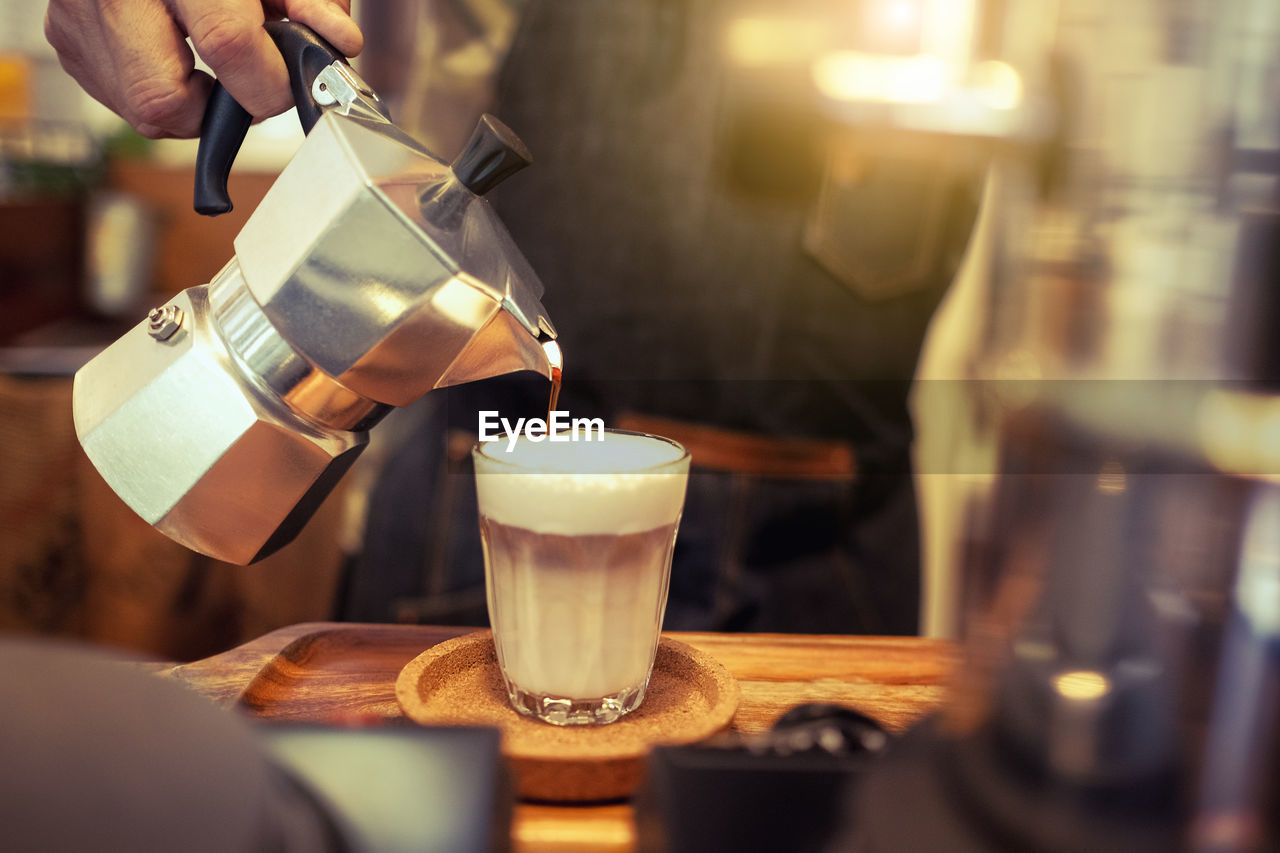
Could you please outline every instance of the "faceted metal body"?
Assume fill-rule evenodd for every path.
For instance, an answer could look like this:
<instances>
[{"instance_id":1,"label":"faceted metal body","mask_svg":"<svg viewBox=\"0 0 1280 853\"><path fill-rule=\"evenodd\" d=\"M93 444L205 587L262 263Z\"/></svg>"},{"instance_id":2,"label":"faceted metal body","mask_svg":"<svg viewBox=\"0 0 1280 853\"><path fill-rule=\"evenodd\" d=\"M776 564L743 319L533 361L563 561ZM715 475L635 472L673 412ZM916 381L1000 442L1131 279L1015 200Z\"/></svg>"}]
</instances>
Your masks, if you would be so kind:
<instances>
[{"instance_id":1,"label":"faceted metal body","mask_svg":"<svg viewBox=\"0 0 1280 853\"><path fill-rule=\"evenodd\" d=\"M279 398L244 377L219 334L209 304L208 285L187 289L172 301L185 315L183 326L164 342L152 338L144 320L76 375L74 393L76 430L84 449L106 481L143 519L186 547L243 565L266 556L293 538L322 499L360 453L367 442L367 433L328 428L303 419Z\"/></svg>"},{"instance_id":2,"label":"faceted metal body","mask_svg":"<svg viewBox=\"0 0 1280 853\"><path fill-rule=\"evenodd\" d=\"M243 564L262 558L292 539L366 445L367 431L392 406L407 405L434 388L521 370L552 373L540 341L556 335L539 301L541 285L486 202L461 182L450 165L440 162L389 123L328 112L323 115L235 241L236 256L210 284L187 289L100 354L77 374L73 398L77 434L89 458L116 492L145 520L180 543L216 558Z\"/></svg>"},{"instance_id":3,"label":"faceted metal body","mask_svg":"<svg viewBox=\"0 0 1280 853\"><path fill-rule=\"evenodd\" d=\"M522 369L549 373L537 337L555 332L539 302L542 286L487 203L458 182L449 168L390 125L328 113L322 117L235 240L236 254L250 292L283 338L318 368L361 396L396 406L407 405L431 389Z\"/></svg>"}]
</instances>

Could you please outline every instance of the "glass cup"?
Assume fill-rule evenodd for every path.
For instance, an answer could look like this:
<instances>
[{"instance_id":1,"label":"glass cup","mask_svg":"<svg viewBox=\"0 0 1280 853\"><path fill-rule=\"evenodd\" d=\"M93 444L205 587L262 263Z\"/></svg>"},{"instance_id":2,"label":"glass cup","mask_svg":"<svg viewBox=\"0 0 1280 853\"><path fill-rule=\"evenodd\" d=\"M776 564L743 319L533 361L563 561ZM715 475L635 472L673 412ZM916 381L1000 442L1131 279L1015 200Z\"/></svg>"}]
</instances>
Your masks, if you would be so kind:
<instances>
[{"instance_id":1,"label":"glass cup","mask_svg":"<svg viewBox=\"0 0 1280 853\"><path fill-rule=\"evenodd\" d=\"M510 701L518 712L558 725L610 723L638 707L643 700L655 656L667 598L673 548L683 506L690 461L688 452L678 443L656 436L612 430L579 434L497 440L480 444L473 451L490 620L498 659Z\"/></svg>"}]
</instances>

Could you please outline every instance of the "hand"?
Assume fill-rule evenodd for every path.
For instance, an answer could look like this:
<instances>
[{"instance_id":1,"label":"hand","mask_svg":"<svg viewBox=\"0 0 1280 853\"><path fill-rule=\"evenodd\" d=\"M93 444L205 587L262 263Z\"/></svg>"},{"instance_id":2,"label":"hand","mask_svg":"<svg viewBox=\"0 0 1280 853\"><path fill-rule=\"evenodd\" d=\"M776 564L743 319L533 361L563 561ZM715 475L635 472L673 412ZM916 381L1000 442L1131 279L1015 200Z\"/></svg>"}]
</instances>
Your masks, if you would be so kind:
<instances>
[{"instance_id":1,"label":"hand","mask_svg":"<svg viewBox=\"0 0 1280 853\"><path fill-rule=\"evenodd\" d=\"M284 60L263 27L265 19L286 17L309 26L346 55L355 56L363 46L363 36L349 14L351 0L50 0L45 19L45 35L58 53L63 68L93 97L124 118L143 135L153 138L197 136L212 82L209 75L194 69L194 57L185 39L189 35L197 53L240 104L257 118L272 116L293 107Z\"/></svg>"}]
</instances>

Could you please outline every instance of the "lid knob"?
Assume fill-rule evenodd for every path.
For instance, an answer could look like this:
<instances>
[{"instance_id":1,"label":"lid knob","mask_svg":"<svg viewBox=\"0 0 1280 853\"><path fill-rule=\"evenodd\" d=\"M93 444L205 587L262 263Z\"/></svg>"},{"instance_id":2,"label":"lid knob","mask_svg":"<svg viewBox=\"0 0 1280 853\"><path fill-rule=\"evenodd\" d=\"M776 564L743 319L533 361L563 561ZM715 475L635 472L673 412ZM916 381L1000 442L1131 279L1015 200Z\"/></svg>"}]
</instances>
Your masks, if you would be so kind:
<instances>
[{"instance_id":1,"label":"lid knob","mask_svg":"<svg viewBox=\"0 0 1280 853\"><path fill-rule=\"evenodd\" d=\"M450 166L459 181L477 195L483 195L511 175L532 163L532 156L527 148L511 129L492 115L486 113L481 118L463 151Z\"/></svg>"}]
</instances>

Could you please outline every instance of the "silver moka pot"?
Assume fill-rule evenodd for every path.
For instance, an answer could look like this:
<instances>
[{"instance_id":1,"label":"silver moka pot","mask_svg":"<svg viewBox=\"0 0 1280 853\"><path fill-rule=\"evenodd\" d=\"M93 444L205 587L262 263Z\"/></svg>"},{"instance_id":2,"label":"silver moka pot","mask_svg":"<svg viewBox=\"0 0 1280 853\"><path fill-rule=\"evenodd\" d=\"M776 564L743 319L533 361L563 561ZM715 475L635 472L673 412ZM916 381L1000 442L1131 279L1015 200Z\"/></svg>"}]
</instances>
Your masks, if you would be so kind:
<instances>
[{"instance_id":1,"label":"silver moka pot","mask_svg":"<svg viewBox=\"0 0 1280 853\"><path fill-rule=\"evenodd\" d=\"M392 407L408 405L432 389L521 370L551 375L555 332L540 301L542 286L482 194L531 160L522 143L501 123L486 115L463 153L452 164L441 162L392 123L378 98L333 48L301 24L282 22L265 25L286 58L306 139L234 241L235 255L210 283L184 290L84 366L74 378L74 420L80 443L106 481L146 522L192 550L243 565L265 557L290 541L367 444L367 431ZM219 85L205 115L196 170L196 210L210 215L231 210L225 181L251 118Z\"/></svg>"}]
</instances>

